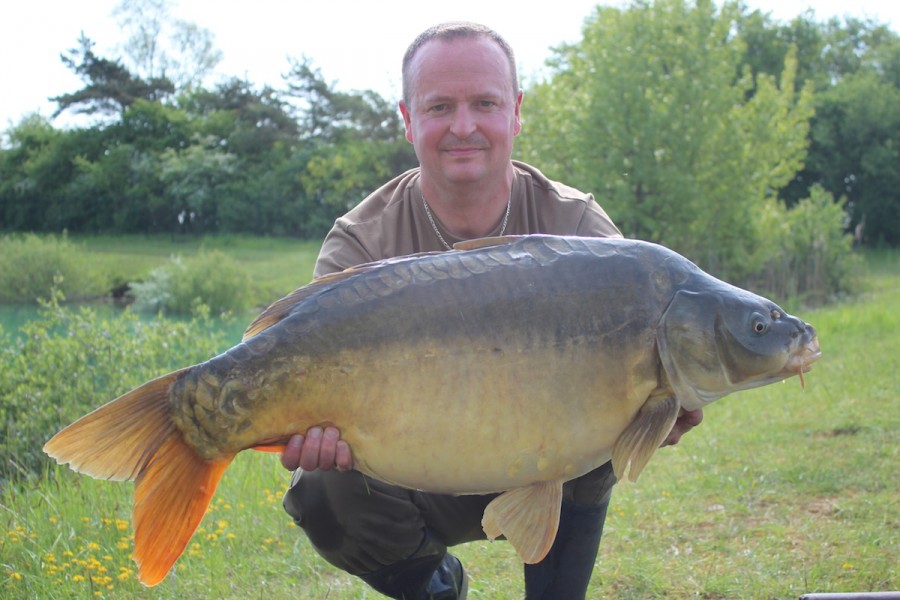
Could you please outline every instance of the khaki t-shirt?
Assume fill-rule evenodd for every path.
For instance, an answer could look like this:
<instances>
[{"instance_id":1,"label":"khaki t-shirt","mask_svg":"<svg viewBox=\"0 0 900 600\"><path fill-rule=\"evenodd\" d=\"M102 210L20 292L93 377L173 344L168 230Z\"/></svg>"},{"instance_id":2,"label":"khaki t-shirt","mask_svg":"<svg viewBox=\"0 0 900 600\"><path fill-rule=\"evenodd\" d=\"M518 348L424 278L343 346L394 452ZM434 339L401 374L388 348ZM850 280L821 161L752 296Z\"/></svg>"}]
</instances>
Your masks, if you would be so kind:
<instances>
[{"instance_id":1,"label":"khaki t-shirt","mask_svg":"<svg viewBox=\"0 0 900 600\"><path fill-rule=\"evenodd\" d=\"M369 262L422 252L446 250L426 216L419 185L420 169L415 168L395 178L374 192L345 215L337 219L324 241L315 268L316 278ZM601 237L621 237L621 233L591 195L548 179L537 169L524 163L513 161L515 175L512 187L510 213L505 235L519 235L536 233ZM450 245L463 240L441 229L441 234ZM490 235L499 235L500 224Z\"/></svg>"}]
</instances>

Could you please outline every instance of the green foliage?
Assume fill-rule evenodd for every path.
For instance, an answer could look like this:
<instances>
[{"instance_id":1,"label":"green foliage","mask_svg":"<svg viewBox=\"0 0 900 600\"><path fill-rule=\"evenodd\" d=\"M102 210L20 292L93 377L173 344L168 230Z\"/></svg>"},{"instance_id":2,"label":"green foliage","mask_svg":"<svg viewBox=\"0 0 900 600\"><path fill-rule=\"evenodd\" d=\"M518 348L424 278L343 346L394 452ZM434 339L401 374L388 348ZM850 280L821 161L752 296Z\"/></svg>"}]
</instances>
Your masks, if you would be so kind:
<instances>
[{"instance_id":1,"label":"green foliage","mask_svg":"<svg viewBox=\"0 0 900 600\"><path fill-rule=\"evenodd\" d=\"M745 285L780 298L795 299L806 305L823 303L838 294L848 294L858 290L862 265L860 257L852 252L852 237L845 232L846 214L841 203L835 202L830 193L819 186L812 188L810 197L802 200L789 210L775 200L769 200L758 221L760 242L747 262L757 266Z\"/></svg>"},{"instance_id":2,"label":"green foliage","mask_svg":"<svg viewBox=\"0 0 900 600\"><path fill-rule=\"evenodd\" d=\"M141 98L156 101L174 93L174 84L164 76L152 77L145 80L136 76L118 62L97 56L92 49L94 43L82 33L78 41L79 47L71 49L62 58L63 63L84 81L85 87L78 91L51 98L59 104L54 116L71 109L79 113L122 114L132 103Z\"/></svg>"},{"instance_id":3,"label":"green foliage","mask_svg":"<svg viewBox=\"0 0 900 600\"><path fill-rule=\"evenodd\" d=\"M797 84L810 80L816 85L815 112L811 127L809 152L803 170L780 194L789 205L810 195L812 186L822 186L836 197L847 197L846 208L850 217L848 225L859 232L859 242L896 245L900 242L900 173L896 167L900 162L900 36L888 26L871 20L847 17L817 24L809 12L785 24L774 23L757 12L743 18L740 25L741 37L748 42L743 61L756 73L777 74L775 58L796 47L799 62Z\"/></svg>"},{"instance_id":4,"label":"green foliage","mask_svg":"<svg viewBox=\"0 0 900 600\"><path fill-rule=\"evenodd\" d=\"M202 361L224 350L222 335L211 328L206 309L201 309L190 321L140 321L134 313L127 311L114 318L101 317L87 307L76 311L59 306L60 295L55 294L45 306L43 318L25 323L16 339L0 331L0 419L3 429L0 439L0 482L15 476L39 474L47 462L40 448L56 431L89 411L147 380L175 369Z\"/></svg>"},{"instance_id":5,"label":"green foliage","mask_svg":"<svg viewBox=\"0 0 900 600\"><path fill-rule=\"evenodd\" d=\"M132 283L131 288L138 310L163 311L175 314L190 314L200 304L207 306L214 314L239 313L249 308L251 300L251 278L239 263L219 250L205 252L186 260L174 256L167 265L154 269L145 281Z\"/></svg>"},{"instance_id":6,"label":"green foliage","mask_svg":"<svg viewBox=\"0 0 900 600\"><path fill-rule=\"evenodd\" d=\"M538 85L530 94L530 132L520 143L521 154L554 177L593 192L626 236L659 242L678 251L724 279L742 278L746 254L756 245L754 221L768 194L788 183L802 163L812 105L811 89L795 92L796 58L788 53L780 78L741 74L742 41L730 33L740 9L728 2L719 11L712 3L660 0L633 2L628 9L601 8L585 23L582 42L559 50L559 67L548 82Z\"/></svg>"},{"instance_id":7,"label":"green foliage","mask_svg":"<svg viewBox=\"0 0 900 600\"><path fill-rule=\"evenodd\" d=\"M80 299L101 296L108 292L108 283L98 271L92 267L83 248L73 243L65 236L39 236L32 234L19 235L0 236L0 301L33 303L39 298L47 298L55 286L69 299Z\"/></svg>"},{"instance_id":8,"label":"green foliage","mask_svg":"<svg viewBox=\"0 0 900 600\"><path fill-rule=\"evenodd\" d=\"M836 196L846 196L852 225L858 225L865 240L872 243L900 244L900 138L900 87L881 81L874 73L858 73L846 77L820 96L811 134L812 141L807 178L817 181Z\"/></svg>"}]
</instances>

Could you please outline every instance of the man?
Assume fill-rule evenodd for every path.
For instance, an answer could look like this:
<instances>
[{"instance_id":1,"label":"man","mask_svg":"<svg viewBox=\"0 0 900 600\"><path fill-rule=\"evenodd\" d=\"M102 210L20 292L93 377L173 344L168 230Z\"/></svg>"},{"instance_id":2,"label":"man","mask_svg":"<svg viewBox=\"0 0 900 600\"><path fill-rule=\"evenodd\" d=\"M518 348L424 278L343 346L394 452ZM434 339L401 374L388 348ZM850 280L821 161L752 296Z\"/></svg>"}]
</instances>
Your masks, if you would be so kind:
<instances>
[{"instance_id":1,"label":"man","mask_svg":"<svg viewBox=\"0 0 900 600\"><path fill-rule=\"evenodd\" d=\"M314 272L318 277L366 262L418 252L450 250L455 241L495 235L539 233L602 236L622 235L591 196L547 179L536 168L511 160L513 141L521 128L520 111L523 95L518 86L513 51L499 35L487 28L469 23L449 23L426 30L410 46L403 59L403 99L400 104L407 138L413 145L421 166L388 182L337 222L324 241ZM453 599L465 597L466 578L460 561L447 552L447 546L485 538L480 521L485 506L494 496L451 496L413 491L392 486L351 471L353 455L336 428L330 427L292 438L282 456L284 467L297 470L283 502L286 510L306 532L313 546L327 561L360 578L386 596L410 600L422 598ZM609 463L565 485L559 532L550 553L541 563L524 567L527 599L584 598L596 557L606 511L615 479ZM666 442L672 443L703 418L699 411L682 415ZM446 423L446 435L453 435L453 423Z\"/></svg>"}]
</instances>

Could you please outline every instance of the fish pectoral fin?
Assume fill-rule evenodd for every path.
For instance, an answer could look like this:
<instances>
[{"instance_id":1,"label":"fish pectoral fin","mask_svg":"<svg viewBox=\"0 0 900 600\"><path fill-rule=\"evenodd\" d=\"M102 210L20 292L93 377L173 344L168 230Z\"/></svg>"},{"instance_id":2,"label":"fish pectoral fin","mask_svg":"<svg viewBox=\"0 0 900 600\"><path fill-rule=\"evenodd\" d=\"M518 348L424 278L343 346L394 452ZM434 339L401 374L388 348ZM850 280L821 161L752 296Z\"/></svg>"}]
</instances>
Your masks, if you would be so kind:
<instances>
[{"instance_id":1,"label":"fish pectoral fin","mask_svg":"<svg viewBox=\"0 0 900 600\"><path fill-rule=\"evenodd\" d=\"M512 544L525 564L533 564L541 561L550 550L558 530L562 497L562 480L555 480L536 483L532 485L507 491L490 502L483 513L482 526L488 538L492 540L502 535Z\"/></svg>"},{"instance_id":2,"label":"fish pectoral fin","mask_svg":"<svg viewBox=\"0 0 900 600\"><path fill-rule=\"evenodd\" d=\"M641 408L638 414L616 441L613 448L612 455L613 468L616 476L620 481L624 479L626 468L628 466L628 479L635 482L654 453L659 448L670 432L679 412L680 403L674 395L667 395L663 397L650 397Z\"/></svg>"}]
</instances>

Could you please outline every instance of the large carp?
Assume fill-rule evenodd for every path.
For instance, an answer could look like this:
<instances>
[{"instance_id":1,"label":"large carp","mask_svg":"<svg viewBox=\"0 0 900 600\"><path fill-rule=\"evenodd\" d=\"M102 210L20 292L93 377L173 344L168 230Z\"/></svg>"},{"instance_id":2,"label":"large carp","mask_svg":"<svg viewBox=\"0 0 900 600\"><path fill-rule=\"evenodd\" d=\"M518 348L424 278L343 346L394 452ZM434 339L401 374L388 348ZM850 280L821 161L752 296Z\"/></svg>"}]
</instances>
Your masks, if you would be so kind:
<instances>
[{"instance_id":1,"label":"large carp","mask_svg":"<svg viewBox=\"0 0 900 600\"><path fill-rule=\"evenodd\" d=\"M165 577L199 524L225 468L242 449L283 446L288 437L316 425L335 424L351 447L359 471L385 481L433 492L461 494L504 492L486 508L483 524L489 538L505 535L526 563L538 562L549 550L557 530L562 484L612 459L617 477L635 479L669 432L680 408L697 409L733 391L769 384L806 371L820 353L814 329L763 298L709 276L680 255L655 244L629 240L534 235L473 242L455 251L386 260L322 278L274 303L250 325L242 342L219 356L146 383L78 420L53 437L43 449L58 461L97 478L134 481L134 555L142 582L153 586Z\"/></svg>"}]
</instances>

